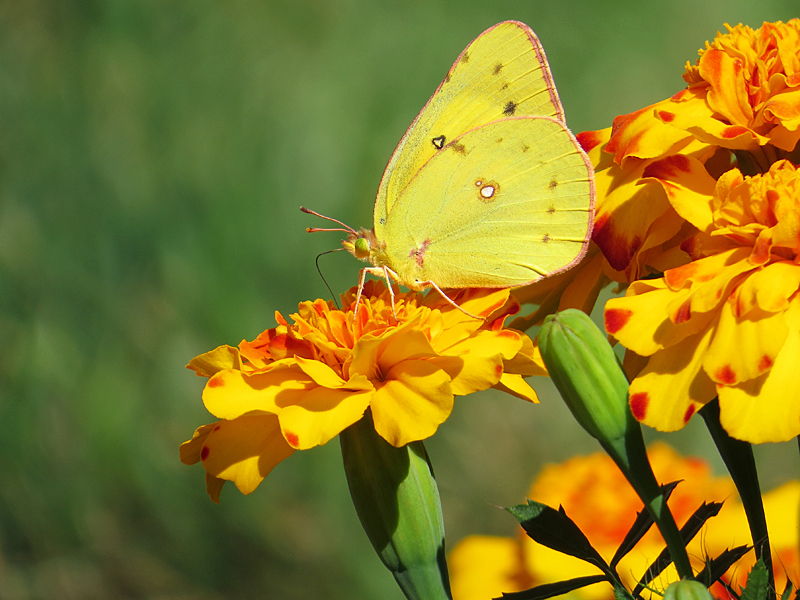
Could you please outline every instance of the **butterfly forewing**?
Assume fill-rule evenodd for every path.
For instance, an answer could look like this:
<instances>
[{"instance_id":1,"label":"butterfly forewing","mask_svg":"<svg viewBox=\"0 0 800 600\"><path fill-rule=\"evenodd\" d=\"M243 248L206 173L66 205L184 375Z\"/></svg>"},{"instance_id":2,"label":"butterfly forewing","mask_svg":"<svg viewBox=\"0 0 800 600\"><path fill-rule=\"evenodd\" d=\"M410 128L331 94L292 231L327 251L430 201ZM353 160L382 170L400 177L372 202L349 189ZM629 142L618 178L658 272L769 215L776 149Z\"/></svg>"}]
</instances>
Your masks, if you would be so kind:
<instances>
[{"instance_id":1,"label":"butterfly forewing","mask_svg":"<svg viewBox=\"0 0 800 600\"><path fill-rule=\"evenodd\" d=\"M375 205L374 222L376 235L382 240L384 223L396 200L412 178L423 166L455 139L468 131L497 120L521 116L547 116L563 121L563 112L542 47L532 30L522 23L509 21L493 26L476 39L465 49L437 90L411 125L395 150L383 175Z\"/></svg>"},{"instance_id":2,"label":"butterfly forewing","mask_svg":"<svg viewBox=\"0 0 800 600\"><path fill-rule=\"evenodd\" d=\"M593 210L594 187L591 164L563 123L556 119L532 117L504 119L481 126L455 139L426 163L400 194L387 217L384 233L389 266L406 286L431 280L441 287L502 287L523 285L572 266L585 253Z\"/></svg>"}]
</instances>

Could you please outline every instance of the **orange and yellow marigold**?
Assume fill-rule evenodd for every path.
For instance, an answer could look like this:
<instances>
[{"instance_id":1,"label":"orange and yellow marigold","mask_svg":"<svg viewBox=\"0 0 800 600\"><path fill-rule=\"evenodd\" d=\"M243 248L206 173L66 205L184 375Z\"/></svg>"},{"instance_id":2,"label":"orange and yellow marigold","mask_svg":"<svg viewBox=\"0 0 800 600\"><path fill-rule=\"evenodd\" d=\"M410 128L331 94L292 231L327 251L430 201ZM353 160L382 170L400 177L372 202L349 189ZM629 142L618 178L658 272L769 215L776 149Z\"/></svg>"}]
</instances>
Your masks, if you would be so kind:
<instances>
[{"instance_id":1,"label":"orange and yellow marigold","mask_svg":"<svg viewBox=\"0 0 800 600\"><path fill-rule=\"evenodd\" d=\"M582 263L579 277L590 283L581 290L589 298L596 297L596 284L604 277L629 285L625 298L611 300L605 309L606 330L631 351L625 360L629 375L636 376L630 388L632 410L638 419L661 430L680 429L700 407L719 395L722 425L733 437L753 442L786 440L800 434L800 392L791 382L791 366L800 359L800 182L796 167L800 160L800 19L787 22L765 23L758 30L741 25L730 27L702 49L696 65L686 65L687 88L663 101L615 119L613 128L578 135L596 167L598 202L593 239L603 257ZM561 297L561 307L582 305Z\"/></svg>"},{"instance_id":2,"label":"orange and yellow marigold","mask_svg":"<svg viewBox=\"0 0 800 600\"><path fill-rule=\"evenodd\" d=\"M471 318L437 294L395 293L396 321L389 292L380 281L366 283L357 317L354 313L355 287L344 296L345 310L339 310L323 300L301 303L290 323L276 312L277 327L264 332L251 342L242 341L237 348L221 346L192 360L188 367L208 379L202 396L206 408L220 420L198 428L192 439L181 446L181 459L188 464L203 461L209 495L217 502L223 481L232 480L243 493L251 493L272 468L295 451L324 444L361 418L369 407L378 433L396 447L431 436L451 412L454 396L494 387L530 401L536 401L535 393L521 377L545 372L535 361L532 341L520 332L503 328L504 319L519 309L507 290L463 290L452 297L464 310L487 320Z\"/></svg>"},{"instance_id":3,"label":"orange and yellow marigold","mask_svg":"<svg viewBox=\"0 0 800 600\"><path fill-rule=\"evenodd\" d=\"M612 460L602 452L591 455L575 457L561 464L546 466L530 487L528 497L553 507L563 506L566 513L583 531L593 546L606 560L610 561L643 505ZM500 596L502 592L521 591L535 586L598 573L597 569L587 563L534 543L520 531L518 538L470 536L455 546L448 559L454 600L475 600ZM695 573L703 569L705 557L716 557L726 549L752 543L744 510L736 498L735 486L728 477L713 477L707 464L698 458L683 458L665 444L656 442L647 452L658 480L662 482L680 481L669 500L669 506L679 524L683 524L704 501L724 502L720 513L709 520L688 547ZM797 548L798 505L800 501L800 482L794 481L764 495L764 500L776 572L776 588L782 592L788 578L797 583L800 576L800 559ZM630 590L665 546L657 529L652 528L618 566L617 571ZM615 592L608 583L599 583L571 592L571 596L584 600L612 600ZM754 559L752 552L730 569L724 580L737 590L744 585ZM656 589L664 589L678 576L671 567L650 585ZM711 589L718 598L730 598L718 584Z\"/></svg>"}]
</instances>

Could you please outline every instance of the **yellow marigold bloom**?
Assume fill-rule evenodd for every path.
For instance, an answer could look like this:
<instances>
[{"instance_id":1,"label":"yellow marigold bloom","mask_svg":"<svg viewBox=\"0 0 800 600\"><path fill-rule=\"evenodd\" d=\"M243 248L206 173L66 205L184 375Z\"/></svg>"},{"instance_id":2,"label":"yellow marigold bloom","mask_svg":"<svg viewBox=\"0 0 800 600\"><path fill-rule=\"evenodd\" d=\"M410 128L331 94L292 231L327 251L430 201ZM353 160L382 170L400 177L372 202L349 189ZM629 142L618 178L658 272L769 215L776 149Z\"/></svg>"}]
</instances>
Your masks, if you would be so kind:
<instances>
[{"instance_id":1,"label":"yellow marigold bloom","mask_svg":"<svg viewBox=\"0 0 800 600\"><path fill-rule=\"evenodd\" d=\"M689 86L670 98L615 119L611 129L579 134L578 139L592 159L595 168L598 199L593 237L606 259L605 274L613 280L625 283L684 264L688 259L679 245L695 233L673 206L667 190L653 180L661 171L673 169L675 161L693 160L716 180L734 164L747 175L765 172L777 160L791 157L800 135L800 19L766 24L756 30L741 25L730 27L702 50L696 65L687 65L684 77Z\"/></svg>"},{"instance_id":2,"label":"yellow marigold bloom","mask_svg":"<svg viewBox=\"0 0 800 600\"><path fill-rule=\"evenodd\" d=\"M554 507L561 505L606 560L610 561L643 505L612 460L604 452L573 458L561 464L546 466L532 484L527 497ZM454 600L477 600L571 578L599 574L598 570L587 563L544 547L527 538L521 530L517 539L487 536L470 536L456 545L448 558ZM738 503L734 484L728 477L713 477L707 463L697 458L683 458L664 443L654 443L647 453L660 482L681 481L668 502L678 524L683 524L704 501L725 502L719 515L710 519L688 547L695 572L703 568L705 557L718 555L727 548L752 542L742 506ZM800 503L800 482L792 482L764 495L764 499L776 568L776 584L779 591L785 586L787 573L795 583L800 575L800 558L798 554L798 507ZM655 526L618 565L617 571L631 590L665 545ZM583 600L613 600L613 589L606 582L573 591L569 596ZM738 591L755 559L751 552L730 570L724 579ZM678 576L671 567L650 585L656 589L664 589ZM729 598L718 584L711 589L718 598Z\"/></svg>"},{"instance_id":3,"label":"yellow marigold bloom","mask_svg":"<svg viewBox=\"0 0 800 600\"><path fill-rule=\"evenodd\" d=\"M242 341L237 348L221 346L192 360L187 367L209 379L202 394L205 406L220 421L198 428L192 439L181 445L181 460L188 465L203 461L209 495L217 502L223 482L231 479L242 493L249 494L278 463L296 451L324 444L361 418L369 407L378 433L396 448L431 436L452 411L454 396L494 387L535 403L536 395L522 377L545 372L535 361L532 340L518 331L503 328L504 319L520 309L507 290L460 290L451 298L466 311L485 318L481 320L470 317L434 292L425 296L415 292L395 293L396 322L393 315L390 294L382 282L370 280L365 286L358 315L354 316L356 287L343 296L345 311L322 300L303 302L290 323L276 312L278 326L261 334L252 342Z\"/></svg>"},{"instance_id":4,"label":"yellow marigold bloom","mask_svg":"<svg viewBox=\"0 0 800 600\"><path fill-rule=\"evenodd\" d=\"M645 359L637 360L639 371L630 388L630 405L636 419L661 430L681 429L698 408L719 395L721 424L731 436L754 443L784 441L800 434L800 388L794 384L800 353L800 174L789 161L776 162L766 174L746 178L735 168L714 181L701 166L688 160L660 178L677 211L700 231L682 245L694 260L683 266L666 271L661 279L634 282L624 298L608 300L605 311L605 329L626 347Z\"/></svg>"}]
</instances>

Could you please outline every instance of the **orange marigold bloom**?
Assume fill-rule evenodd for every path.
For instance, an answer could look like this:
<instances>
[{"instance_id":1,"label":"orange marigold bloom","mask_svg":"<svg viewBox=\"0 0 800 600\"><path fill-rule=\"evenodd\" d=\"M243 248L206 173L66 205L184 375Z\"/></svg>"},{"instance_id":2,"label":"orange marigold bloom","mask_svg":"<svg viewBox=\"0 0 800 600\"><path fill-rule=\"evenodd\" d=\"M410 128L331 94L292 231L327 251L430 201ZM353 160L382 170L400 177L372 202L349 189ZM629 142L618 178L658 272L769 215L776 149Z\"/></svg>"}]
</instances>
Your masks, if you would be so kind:
<instances>
[{"instance_id":1,"label":"orange marigold bloom","mask_svg":"<svg viewBox=\"0 0 800 600\"><path fill-rule=\"evenodd\" d=\"M528 497L553 507L563 506L566 513L580 528L603 557L610 560L633 522L636 512L643 509L642 503L611 459L600 452L587 456L575 457L561 464L546 466L532 484ZM521 529L517 539L488 536L470 536L456 545L448 558L454 600L473 600L500 596L502 592L521 591L534 586L598 573L597 569L587 563L537 544L525 536ZM705 556L718 556L725 549L751 542L744 510L738 501L734 484L728 477L713 477L707 463L697 458L683 458L664 443L654 443L647 453L660 482L680 481L669 501L669 507L680 525L705 501L724 502L719 515L710 519L688 547L695 572L703 568ZM798 506L800 502L800 482L794 481L766 494L764 498L775 565L777 590L783 590L787 576L796 582L800 573L800 558L798 554ZM616 568L630 590L664 547L664 541L654 526ZM583 600L613 600L613 589L606 582L578 589L570 595ZM725 578L737 591L744 584L754 558L751 553L730 569ZM672 566L650 585L663 590L678 577ZM718 598L729 598L718 584L711 589Z\"/></svg>"},{"instance_id":2,"label":"orange marigold bloom","mask_svg":"<svg viewBox=\"0 0 800 600\"><path fill-rule=\"evenodd\" d=\"M354 313L355 287L342 297L347 310L339 310L323 300L301 303L290 323L276 312L278 326L261 334L252 342L242 341L237 348L221 346L192 360L187 367L209 379L202 394L205 407L221 421L198 428L192 439L181 445L181 460L188 465L203 461L209 495L216 502L225 479L233 481L241 492L249 494L277 464L296 451L324 444L361 418L369 407L378 433L396 447L431 436L452 411L454 396L494 387L535 403L535 393L521 377L545 372L535 360L532 342L524 333L502 327L505 319L520 309L507 290L461 290L451 298L467 311L487 320L471 318L435 293L425 296L415 292L394 295L397 320L393 317L391 298L382 281L368 281L357 317Z\"/></svg>"},{"instance_id":3,"label":"orange marigold bloom","mask_svg":"<svg viewBox=\"0 0 800 600\"><path fill-rule=\"evenodd\" d=\"M675 209L699 231L682 245L694 261L664 273L664 278L635 282L628 288L626 297L607 301L605 312L606 330L641 358L628 357L629 372L641 369L629 388L631 408L638 420L661 430L681 429L697 409L719 395L721 424L731 436L754 443L784 441L800 435L800 387L795 385L796 367L800 360L800 172L788 160L775 163L766 174L746 178L735 168L714 181L698 163L688 160L679 169L661 173L660 183L668 190ZM697 191L714 189L708 198Z\"/></svg>"},{"instance_id":4,"label":"orange marigold bloom","mask_svg":"<svg viewBox=\"0 0 800 600\"><path fill-rule=\"evenodd\" d=\"M800 130L800 19L766 24L756 30L741 25L730 27L702 50L696 65L687 65L684 77L689 86L670 98L615 119L611 129L580 134L578 138L591 157L595 166L598 200L593 237L606 259L605 274L614 280L627 283L646 275L676 267L689 260L679 245L695 233L671 204L670 191L651 179L660 172L672 170L686 160L697 161L715 180L734 165L747 175L765 172L777 160L793 157Z\"/></svg>"}]
</instances>

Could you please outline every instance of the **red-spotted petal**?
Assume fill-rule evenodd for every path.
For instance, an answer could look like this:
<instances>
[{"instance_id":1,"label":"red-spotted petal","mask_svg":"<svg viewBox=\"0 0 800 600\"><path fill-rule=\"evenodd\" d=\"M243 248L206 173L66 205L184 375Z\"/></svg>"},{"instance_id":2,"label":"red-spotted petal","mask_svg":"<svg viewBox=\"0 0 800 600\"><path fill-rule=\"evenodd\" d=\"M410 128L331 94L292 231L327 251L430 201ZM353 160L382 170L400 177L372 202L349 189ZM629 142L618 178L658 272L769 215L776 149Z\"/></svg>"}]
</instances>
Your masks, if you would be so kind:
<instances>
[{"instance_id":1,"label":"red-spotted petal","mask_svg":"<svg viewBox=\"0 0 800 600\"><path fill-rule=\"evenodd\" d=\"M712 329L708 328L702 332L689 337L649 358L647 365L630 385L629 392L629 400L632 413L640 421L661 431L673 431L683 428L694 413L706 403L713 399L716 394L715 386L702 369L703 356L710 342Z\"/></svg>"}]
</instances>

